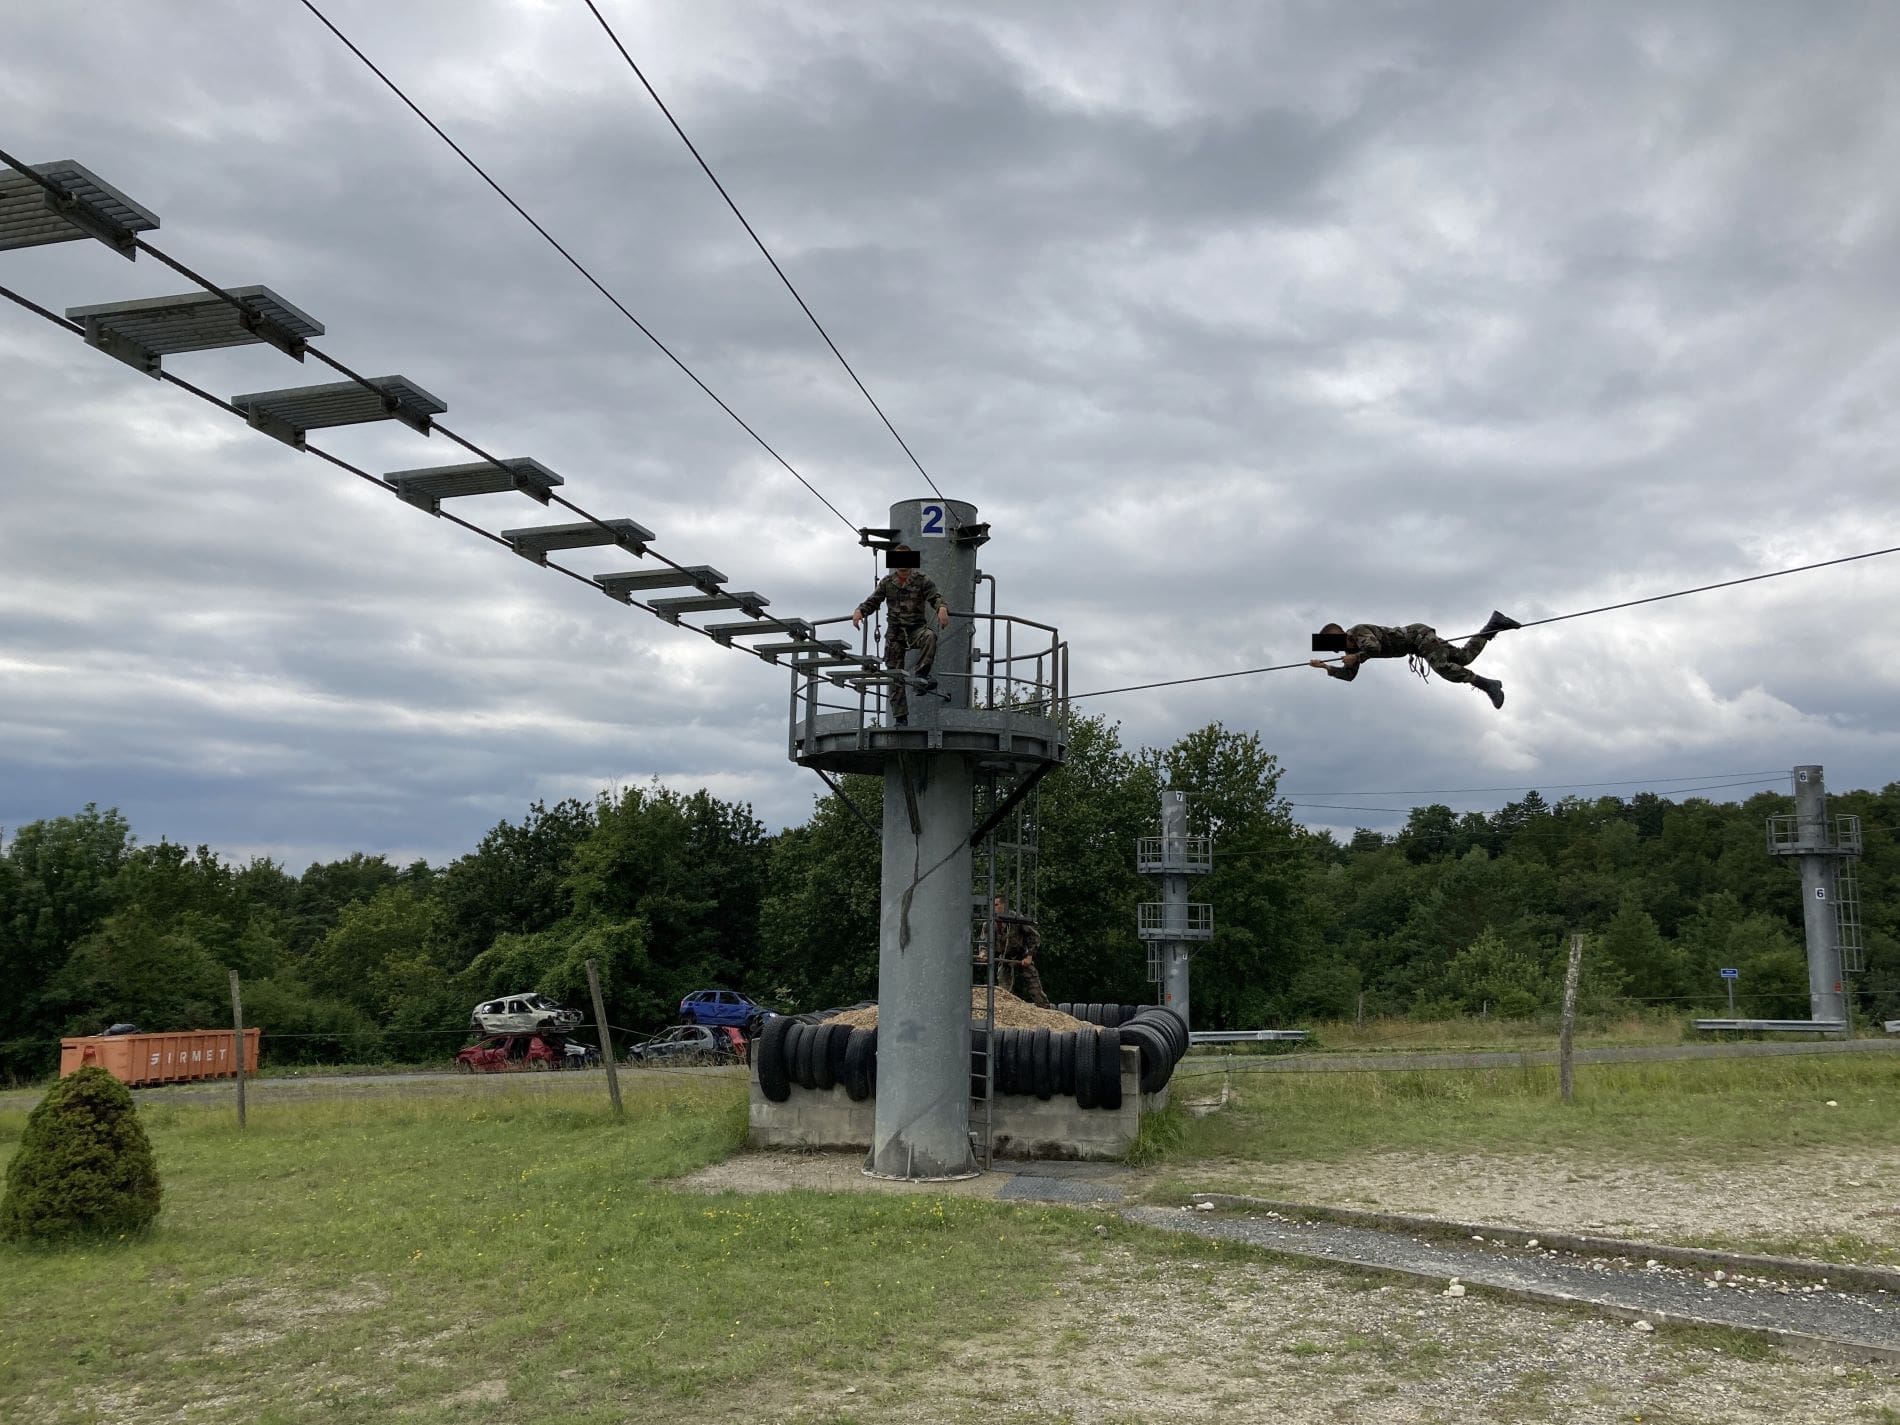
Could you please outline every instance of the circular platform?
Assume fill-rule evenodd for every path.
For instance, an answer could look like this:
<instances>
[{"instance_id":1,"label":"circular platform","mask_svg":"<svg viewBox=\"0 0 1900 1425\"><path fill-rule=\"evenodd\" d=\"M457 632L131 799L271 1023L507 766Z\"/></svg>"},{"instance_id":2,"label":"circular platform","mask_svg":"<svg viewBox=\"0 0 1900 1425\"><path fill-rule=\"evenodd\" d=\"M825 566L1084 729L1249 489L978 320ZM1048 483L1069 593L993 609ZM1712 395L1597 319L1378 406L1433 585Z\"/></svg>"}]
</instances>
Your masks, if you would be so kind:
<instances>
[{"instance_id":1,"label":"circular platform","mask_svg":"<svg viewBox=\"0 0 1900 1425\"><path fill-rule=\"evenodd\" d=\"M880 774L891 757L899 753L926 755L953 752L974 757L980 766L1023 769L1067 760L1067 734L1056 719L1022 712L977 710L925 705L917 708L908 727L879 726L849 712L821 714L792 722L790 756L798 764L831 772Z\"/></svg>"}]
</instances>

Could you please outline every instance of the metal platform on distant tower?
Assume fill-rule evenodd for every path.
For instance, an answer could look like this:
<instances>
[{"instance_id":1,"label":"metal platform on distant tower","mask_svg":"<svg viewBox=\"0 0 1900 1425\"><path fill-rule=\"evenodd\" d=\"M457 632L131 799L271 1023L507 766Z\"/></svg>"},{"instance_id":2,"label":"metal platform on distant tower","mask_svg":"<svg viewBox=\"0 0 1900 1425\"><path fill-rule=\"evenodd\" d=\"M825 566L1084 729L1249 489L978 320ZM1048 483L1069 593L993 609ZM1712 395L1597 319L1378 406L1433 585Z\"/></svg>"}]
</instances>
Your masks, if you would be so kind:
<instances>
[{"instance_id":1,"label":"metal platform on distant tower","mask_svg":"<svg viewBox=\"0 0 1900 1425\"><path fill-rule=\"evenodd\" d=\"M1800 869L1810 987L1810 1018L1806 1021L1763 1019L1705 1019L1693 1021L1695 1029L1713 1032L1740 1030L1773 1032L1851 1033L1851 1000L1845 976L1864 969L1864 951L1858 885L1853 866L1863 850L1859 817L1829 814L1822 766L1806 765L1792 769L1796 812L1767 818L1767 849L1772 856L1794 858Z\"/></svg>"}]
</instances>

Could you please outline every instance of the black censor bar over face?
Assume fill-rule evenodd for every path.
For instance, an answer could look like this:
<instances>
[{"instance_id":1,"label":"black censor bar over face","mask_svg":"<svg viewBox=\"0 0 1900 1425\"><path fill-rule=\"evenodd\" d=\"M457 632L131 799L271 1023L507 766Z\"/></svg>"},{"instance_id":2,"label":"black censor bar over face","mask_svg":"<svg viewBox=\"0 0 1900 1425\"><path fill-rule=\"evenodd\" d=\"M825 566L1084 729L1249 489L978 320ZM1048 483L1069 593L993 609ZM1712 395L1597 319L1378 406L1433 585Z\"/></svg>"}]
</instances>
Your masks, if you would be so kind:
<instances>
[{"instance_id":1,"label":"black censor bar over face","mask_svg":"<svg viewBox=\"0 0 1900 1425\"><path fill-rule=\"evenodd\" d=\"M1343 633L1317 633L1312 636L1312 651L1342 653L1348 651L1348 635Z\"/></svg>"},{"instance_id":2,"label":"black censor bar over face","mask_svg":"<svg viewBox=\"0 0 1900 1425\"><path fill-rule=\"evenodd\" d=\"M892 549L887 551L885 561L887 569L921 568L921 551L905 549Z\"/></svg>"}]
</instances>

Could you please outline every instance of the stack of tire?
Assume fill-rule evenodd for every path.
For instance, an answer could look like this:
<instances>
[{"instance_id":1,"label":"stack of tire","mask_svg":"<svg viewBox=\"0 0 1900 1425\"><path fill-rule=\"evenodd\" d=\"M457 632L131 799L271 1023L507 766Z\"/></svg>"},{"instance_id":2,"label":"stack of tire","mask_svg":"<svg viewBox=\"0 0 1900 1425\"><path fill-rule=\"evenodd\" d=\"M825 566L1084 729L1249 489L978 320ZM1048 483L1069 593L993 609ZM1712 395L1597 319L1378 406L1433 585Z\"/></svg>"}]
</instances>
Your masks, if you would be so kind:
<instances>
[{"instance_id":1,"label":"stack of tire","mask_svg":"<svg viewBox=\"0 0 1900 1425\"><path fill-rule=\"evenodd\" d=\"M1063 1011L1091 1025L1075 1031L998 1028L994 1034L993 1088L996 1094L1032 1095L1043 1100L1072 1095L1081 1109L1119 1110L1123 1104L1120 1048L1134 1046L1140 1054L1140 1087L1143 1093L1160 1092L1189 1045L1187 1026L1177 1013L1162 1006L1076 1005ZM769 1020L755 1048L761 1092L771 1101L786 1102L794 1085L819 1092L842 1085L851 1099L860 1102L876 1093L876 1031L830 1022L815 1014ZM972 1093L982 1095L990 1034L975 1027L972 1048Z\"/></svg>"},{"instance_id":2,"label":"stack of tire","mask_svg":"<svg viewBox=\"0 0 1900 1425\"><path fill-rule=\"evenodd\" d=\"M794 1084L806 1090L827 1090L842 1085L852 1101L862 1101L875 1095L877 1029L861 1029L825 1020L819 1015L777 1016L767 1021L754 1049L761 1091L773 1102L786 1102Z\"/></svg>"}]
</instances>

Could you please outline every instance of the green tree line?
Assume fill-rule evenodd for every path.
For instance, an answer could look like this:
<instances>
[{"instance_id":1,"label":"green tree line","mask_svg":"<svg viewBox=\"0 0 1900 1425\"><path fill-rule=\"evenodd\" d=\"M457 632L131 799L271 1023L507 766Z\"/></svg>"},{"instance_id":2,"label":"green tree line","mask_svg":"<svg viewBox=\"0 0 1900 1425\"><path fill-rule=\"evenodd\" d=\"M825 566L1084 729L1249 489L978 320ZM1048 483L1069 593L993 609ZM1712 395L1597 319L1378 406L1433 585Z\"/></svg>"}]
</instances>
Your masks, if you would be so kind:
<instances>
[{"instance_id":1,"label":"green tree line","mask_svg":"<svg viewBox=\"0 0 1900 1425\"><path fill-rule=\"evenodd\" d=\"M228 1023L227 969L243 975L248 1020L264 1028L269 1062L425 1061L449 1055L475 1002L529 987L584 1008L586 960L598 960L614 1025L657 1029L691 989L731 986L787 1010L851 1002L875 994L879 889L880 781L858 776L817 800L807 822L770 835L748 805L652 785L585 802L536 803L443 868L361 854L292 872L266 858L235 865L208 848L139 842L120 813L95 807L17 828L0 854L0 1076L36 1076L53 1068L59 1037L129 1020L152 1030ZM1726 1006L1719 967L1740 969L1738 1008L1748 1015L1806 1017L1808 1004L1798 876L1765 850L1764 817L1792 809L1786 794L1760 793L1738 804L1640 795L1549 802L1534 792L1490 815L1419 806L1395 836L1361 830L1345 841L1298 826L1278 788L1282 769L1256 736L1210 724L1163 748L1124 748L1116 724L1087 716L1073 722L1070 761L1040 787L1037 899L1043 977L1054 998L1138 1001L1150 996L1135 907L1159 892L1133 869L1135 839L1156 833L1160 788L1186 790L1192 832L1216 837L1215 869L1191 893L1214 906L1216 931L1193 965L1197 1024L1251 1027L1349 1015L1544 1014L1555 1006L1568 931L1591 934L1583 996L1596 1012L1634 1004L1705 1014ZM1868 967L1851 981L1859 1014L1900 1019L1900 784L1833 797L1868 828L1860 874Z\"/></svg>"}]
</instances>

